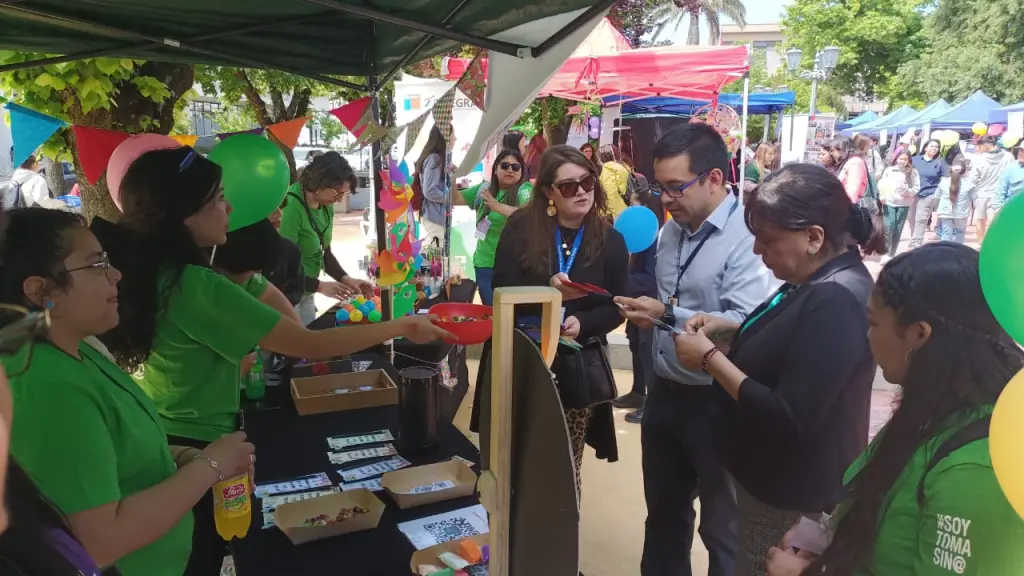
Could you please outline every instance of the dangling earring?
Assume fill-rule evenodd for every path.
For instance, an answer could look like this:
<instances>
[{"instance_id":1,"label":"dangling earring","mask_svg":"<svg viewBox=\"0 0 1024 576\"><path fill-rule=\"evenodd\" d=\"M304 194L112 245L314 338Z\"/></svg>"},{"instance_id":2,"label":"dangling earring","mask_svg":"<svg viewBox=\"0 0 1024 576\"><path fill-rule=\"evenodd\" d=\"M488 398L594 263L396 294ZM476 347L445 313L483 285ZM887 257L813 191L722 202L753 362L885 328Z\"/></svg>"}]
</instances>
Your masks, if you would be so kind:
<instances>
[{"instance_id":1,"label":"dangling earring","mask_svg":"<svg viewBox=\"0 0 1024 576\"><path fill-rule=\"evenodd\" d=\"M50 309L52 310L54 307L54 302L52 301L47 300L44 304L45 308Z\"/></svg>"},{"instance_id":2,"label":"dangling earring","mask_svg":"<svg viewBox=\"0 0 1024 576\"><path fill-rule=\"evenodd\" d=\"M554 205L554 204L553 200L549 199L548 204L548 208L547 206L546 212L549 217L553 217L556 215L557 211Z\"/></svg>"}]
</instances>

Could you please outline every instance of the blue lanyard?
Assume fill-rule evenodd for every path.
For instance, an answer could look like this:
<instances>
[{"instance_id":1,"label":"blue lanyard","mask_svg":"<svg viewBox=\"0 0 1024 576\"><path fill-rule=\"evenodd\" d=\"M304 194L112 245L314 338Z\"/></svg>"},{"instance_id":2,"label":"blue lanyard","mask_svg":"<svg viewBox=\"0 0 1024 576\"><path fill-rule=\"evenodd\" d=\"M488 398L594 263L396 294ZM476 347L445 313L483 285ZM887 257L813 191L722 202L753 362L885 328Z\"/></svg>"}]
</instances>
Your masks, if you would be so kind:
<instances>
[{"instance_id":1,"label":"blue lanyard","mask_svg":"<svg viewBox=\"0 0 1024 576\"><path fill-rule=\"evenodd\" d=\"M577 257L581 244L584 232L582 225L575 237L571 251L567 263L563 254L561 231L557 226L554 233L555 244L559 267L559 273L568 274L572 267Z\"/></svg>"}]
</instances>

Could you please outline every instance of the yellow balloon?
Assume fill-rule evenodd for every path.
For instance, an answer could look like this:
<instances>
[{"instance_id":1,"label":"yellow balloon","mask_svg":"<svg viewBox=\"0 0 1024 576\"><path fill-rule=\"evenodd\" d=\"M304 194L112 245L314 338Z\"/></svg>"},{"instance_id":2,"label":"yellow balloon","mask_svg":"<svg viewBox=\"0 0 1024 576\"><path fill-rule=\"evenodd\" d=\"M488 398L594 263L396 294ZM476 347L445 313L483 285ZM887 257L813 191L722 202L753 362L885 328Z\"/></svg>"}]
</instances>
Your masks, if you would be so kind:
<instances>
[{"instance_id":1,"label":"yellow balloon","mask_svg":"<svg viewBox=\"0 0 1024 576\"><path fill-rule=\"evenodd\" d=\"M1024 369L1013 377L1001 394L995 406L991 421L989 439L990 454L995 475L1002 490L1018 515L1024 518L1024 441Z\"/></svg>"},{"instance_id":2,"label":"yellow balloon","mask_svg":"<svg viewBox=\"0 0 1024 576\"><path fill-rule=\"evenodd\" d=\"M363 319L363 315L361 311L357 309L350 312L350 321L354 323L361 322Z\"/></svg>"},{"instance_id":3,"label":"yellow balloon","mask_svg":"<svg viewBox=\"0 0 1024 576\"><path fill-rule=\"evenodd\" d=\"M973 125L972 130L973 133L978 136L983 136L987 134L988 128L983 122L978 122Z\"/></svg>"}]
</instances>

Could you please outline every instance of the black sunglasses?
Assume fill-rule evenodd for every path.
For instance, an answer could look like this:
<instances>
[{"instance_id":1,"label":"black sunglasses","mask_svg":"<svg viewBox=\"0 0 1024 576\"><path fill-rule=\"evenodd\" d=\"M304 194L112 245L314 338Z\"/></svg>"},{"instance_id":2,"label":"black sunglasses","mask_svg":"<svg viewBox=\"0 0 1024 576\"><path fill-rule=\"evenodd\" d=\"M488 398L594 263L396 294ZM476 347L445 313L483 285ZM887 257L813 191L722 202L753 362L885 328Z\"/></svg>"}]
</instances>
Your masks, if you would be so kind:
<instances>
[{"instance_id":1,"label":"black sunglasses","mask_svg":"<svg viewBox=\"0 0 1024 576\"><path fill-rule=\"evenodd\" d=\"M576 181L566 181L553 184L553 187L565 198L570 198L575 197L580 187L587 193L593 192L596 185L596 178L592 175L586 175L583 179Z\"/></svg>"},{"instance_id":2,"label":"black sunglasses","mask_svg":"<svg viewBox=\"0 0 1024 576\"><path fill-rule=\"evenodd\" d=\"M50 318L48 310L34 312L20 306L5 304L0 304L0 357L5 358L19 357L17 362L10 361L4 362L8 377L14 377L24 373L31 363L32 353L32 347L35 340L46 333L50 325Z\"/></svg>"},{"instance_id":3,"label":"black sunglasses","mask_svg":"<svg viewBox=\"0 0 1024 576\"><path fill-rule=\"evenodd\" d=\"M503 162L499 164L500 169L508 171L516 172L520 172L522 168L522 165L518 163Z\"/></svg>"}]
</instances>

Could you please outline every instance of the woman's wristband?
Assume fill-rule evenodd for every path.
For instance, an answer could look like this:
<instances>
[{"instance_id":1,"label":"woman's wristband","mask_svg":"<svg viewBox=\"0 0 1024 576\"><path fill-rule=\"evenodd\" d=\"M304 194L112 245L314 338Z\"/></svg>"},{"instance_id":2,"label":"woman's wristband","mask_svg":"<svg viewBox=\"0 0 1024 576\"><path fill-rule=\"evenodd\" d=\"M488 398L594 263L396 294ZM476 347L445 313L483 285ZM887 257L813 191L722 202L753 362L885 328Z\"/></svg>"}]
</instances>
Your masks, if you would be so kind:
<instances>
[{"instance_id":1,"label":"woman's wristband","mask_svg":"<svg viewBox=\"0 0 1024 576\"><path fill-rule=\"evenodd\" d=\"M710 363L713 358L720 351L716 346L707 351L703 356L701 366L701 370L706 373L708 373Z\"/></svg>"}]
</instances>

